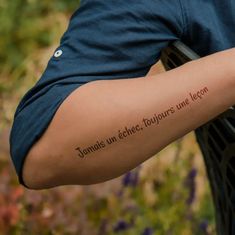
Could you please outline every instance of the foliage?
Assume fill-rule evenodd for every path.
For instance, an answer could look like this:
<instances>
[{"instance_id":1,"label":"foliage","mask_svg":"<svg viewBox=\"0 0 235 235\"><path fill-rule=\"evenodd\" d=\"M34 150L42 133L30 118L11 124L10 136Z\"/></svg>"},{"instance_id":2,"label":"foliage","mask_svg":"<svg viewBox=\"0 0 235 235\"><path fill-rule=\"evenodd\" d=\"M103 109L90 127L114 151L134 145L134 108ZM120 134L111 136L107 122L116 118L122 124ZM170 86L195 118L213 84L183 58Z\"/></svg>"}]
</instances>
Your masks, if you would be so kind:
<instances>
[{"instance_id":1,"label":"foliage","mask_svg":"<svg viewBox=\"0 0 235 235\"><path fill-rule=\"evenodd\" d=\"M38 191L28 190L19 185L11 162L8 153L4 152L0 144L0 235L33 235L37 234L48 235L113 235L117 234L130 235L208 235L215 234L214 210L208 183L203 165L202 159L192 134L183 139L173 143L156 156L141 165L137 168L116 179L101 184L88 186L72 186L58 187L54 189ZM67 26L68 20L72 13L79 5L79 0L49 0L16 0L12 1L0 0L0 19L1 23L0 32L0 64L1 68L0 75L0 134L3 129L10 129L15 108L23 94L32 86L39 77L45 67L48 58Z\"/></svg>"},{"instance_id":2,"label":"foliage","mask_svg":"<svg viewBox=\"0 0 235 235\"><path fill-rule=\"evenodd\" d=\"M68 1L64 0L49 0L51 1L43 0L40 1L36 0L13 0L15 1L0 0L0 19L1 25L0 30L0 34L5 36L0 38L0 48L4 48L0 53L1 68L5 63L12 70L19 66L26 56L36 49L42 47L47 47L51 45L56 38L56 31L53 30L54 24L52 14L58 14L58 12L63 12L64 14L68 14L78 6L79 0L73 0Z\"/></svg>"},{"instance_id":3,"label":"foliage","mask_svg":"<svg viewBox=\"0 0 235 235\"><path fill-rule=\"evenodd\" d=\"M3 125L10 124L18 101L26 92L39 78L46 64L47 58L42 61L42 52L55 44L58 44L61 37L67 26L68 20L74 10L79 7L79 0L72 0L68 1L64 0L40 0L13 0L15 1L0 0L0 20L1 24L0 31L0 65L1 69L0 74L0 130Z\"/></svg>"},{"instance_id":4,"label":"foliage","mask_svg":"<svg viewBox=\"0 0 235 235\"><path fill-rule=\"evenodd\" d=\"M215 235L214 209L208 184L202 159L195 144L193 135L189 134L183 139L171 144L154 157L131 171L113 180L94 185L84 186L63 186L41 191L28 190L18 185L17 180L7 160L0 163L0 187L1 191L0 198L0 227L1 235L19 235L23 234L30 235L38 234L47 235L119 235L200 235Z\"/></svg>"}]
</instances>

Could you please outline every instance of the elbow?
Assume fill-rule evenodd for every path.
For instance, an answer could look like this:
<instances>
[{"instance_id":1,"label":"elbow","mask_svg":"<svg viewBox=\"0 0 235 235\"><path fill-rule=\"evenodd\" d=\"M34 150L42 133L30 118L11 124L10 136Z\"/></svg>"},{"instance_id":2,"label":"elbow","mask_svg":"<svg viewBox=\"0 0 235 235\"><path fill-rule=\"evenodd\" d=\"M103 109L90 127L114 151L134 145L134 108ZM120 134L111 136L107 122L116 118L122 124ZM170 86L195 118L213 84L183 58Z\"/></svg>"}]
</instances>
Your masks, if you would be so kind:
<instances>
[{"instance_id":1,"label":"elbow","mask_svg":"<svg viewBox=\"0 0 235 235\"><path fill-rule=\"evenodd\" d=\"M57 186L68 185L90 185L102 182L104 181L98 179L91 170L89 170L85 167L84 167L78 171L78 170L73 169L73 166L69 165L58 164L58 158L44 154L42 154L38 151L30 151L28 155L26 156L22 171L22 178L24 183L28 189L33 190L40 190L53 188Z\"/></svg>"},{"instance_id":2,"label":"elbow","mask_svg":"<svg viewBox=\"0 0 235 235\"><path fill-rule=\"evenodd\" d=\"M26 188L33 190L40 190L52 188L56 186L55 183L54 178L55 180L55 174L54 167L49 167L48 163L44 159L46 158L45 157L34 151L30 151L26 157L23 165L22 174L22 178L24 183L27 187Z\"/></svg>"},{"instance_id":3,"label":"elbow","mask_svg":"<svg viewBox=\"0 0 235 235\"><path fill-rule=\"evenodd\" d=\"M96 167L90 164L84 164L80 161L75 164L74 159L69 160L68 156L63 156L53 151L49 152L46 151L45 148L40 148L36 145L30 150L25 158L22 171L22 178L24 183L28 189L36 190L40 190L53 188L57 186L68 185L91 185L103 182L113 178L109 169L105 171Z\"/></svg>"}]
</instances>

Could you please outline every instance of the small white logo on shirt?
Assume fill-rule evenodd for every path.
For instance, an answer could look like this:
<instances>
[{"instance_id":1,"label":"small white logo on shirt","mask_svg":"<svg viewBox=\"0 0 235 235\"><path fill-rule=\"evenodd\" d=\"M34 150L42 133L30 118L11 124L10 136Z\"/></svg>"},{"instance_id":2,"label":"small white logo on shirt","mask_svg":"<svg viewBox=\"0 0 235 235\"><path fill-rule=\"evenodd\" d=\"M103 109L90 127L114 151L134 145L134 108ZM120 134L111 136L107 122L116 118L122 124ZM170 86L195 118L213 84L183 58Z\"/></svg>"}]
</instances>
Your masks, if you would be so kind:
<instances>
[{"instance_id":1,"label":"small white logo on shirt","mask_svg":"<svg viewBox=\"0 0 235 235\"><path fill-rule=\"evenodd\" d=\"M62 50L58 50L54 53L54 57L60 57L63 53L63 51Z\"/></svg>"}]
</instances>

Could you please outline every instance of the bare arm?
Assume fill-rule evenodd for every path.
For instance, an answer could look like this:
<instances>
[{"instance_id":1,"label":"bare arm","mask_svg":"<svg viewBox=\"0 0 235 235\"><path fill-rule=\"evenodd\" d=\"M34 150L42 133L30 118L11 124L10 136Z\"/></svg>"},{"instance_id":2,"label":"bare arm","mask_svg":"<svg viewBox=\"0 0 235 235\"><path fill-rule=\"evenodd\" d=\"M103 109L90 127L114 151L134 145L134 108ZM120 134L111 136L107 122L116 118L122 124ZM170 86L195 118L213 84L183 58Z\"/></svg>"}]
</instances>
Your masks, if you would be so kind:
<instances>
[{"instance_id":1,"label":"bare arm","mask_svg":"<svg viewBox=\"0 0 235 235\"><path fill-rule=\"evenodd\" d=\"M188 63L173 70L155 75L150 77L129 79L105 80L90 82L74 91L61 105L48 128L40 140L29 153L24 166L23 177L27 185L32 188L38 189L70 184L91 184L105 181L119 176L130 170L151 157L172 142L205 123L235 104L235 70L234 66L235 56L235 49L229 49ZM184 101L184 106L180 110L178 105ZM108 143L107 139L114 140Z\"/></svg>"}]
</instances>

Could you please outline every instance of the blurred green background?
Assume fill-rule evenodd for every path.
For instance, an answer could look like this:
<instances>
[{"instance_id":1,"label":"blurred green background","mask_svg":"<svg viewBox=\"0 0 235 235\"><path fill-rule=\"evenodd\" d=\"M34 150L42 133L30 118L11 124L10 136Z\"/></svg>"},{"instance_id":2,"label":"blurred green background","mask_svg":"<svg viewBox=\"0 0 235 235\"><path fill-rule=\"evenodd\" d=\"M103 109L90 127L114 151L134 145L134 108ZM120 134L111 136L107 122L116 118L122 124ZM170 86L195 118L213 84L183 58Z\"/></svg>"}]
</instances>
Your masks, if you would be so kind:
<instances>
[{"instance_id":1,"label":"blurred green background","mask_svg":"<svg viewBox=\"0 0 235 235\"><path fill-rule=\"evenodd\" d=\"M115 179L100 184L85 186L62 186L47 190L36 191L27 189L19 185L15 171L9 155L9 146L8 139L15 109L20 99L26 92L40 77L52 53L59 43L60 38L67 27L69 18L75 9L79 7L79 0L49 0L0 0L0 69L0 204L0 235L33 235L37 234L44 235L112 235L116 234L129 235L215 235L215 222L214 209L210 190L201 153L196 142L195 136L192 132L171 144L150 159L131 171ZM157 73L163 69L160 62L152 70Z\"/></svg>"}]
</instances>

